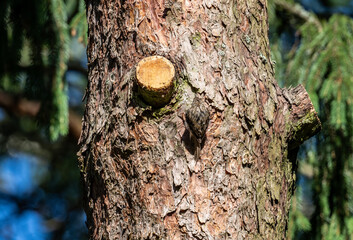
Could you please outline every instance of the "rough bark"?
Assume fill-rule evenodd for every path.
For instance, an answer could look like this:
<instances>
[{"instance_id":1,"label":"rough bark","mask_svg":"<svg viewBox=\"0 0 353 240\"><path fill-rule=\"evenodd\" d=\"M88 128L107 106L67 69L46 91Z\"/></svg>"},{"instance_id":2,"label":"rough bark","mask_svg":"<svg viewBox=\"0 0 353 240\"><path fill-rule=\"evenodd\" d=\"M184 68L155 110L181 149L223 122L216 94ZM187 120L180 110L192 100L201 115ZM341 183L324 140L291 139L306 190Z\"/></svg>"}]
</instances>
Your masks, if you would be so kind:
<instances>
[{"instance_id":1,"label":"rough bark","mask_svg":"<svg viewBox=\"0 0 353 240\"><path fill-rule=\"evenodd\" d=\"M91 239L283 239L285 235L291 198L295 182L295 157L297 146L320 129L320 123L307 94L302 86L292 89L280 89L275 81L268 42L267 5L266 0L178 1L148 0L144 1L87 0L89 83L87 91L87 103L80 143L79 161L85 190L87 222ZM141 59L151 55L162 55L174 63L178 76L176 81L177 89L171 103L161 109L155 109L145 106L136 92L134 77L135 66ZM199 160L195 161L193 154L194 150L183 122L183 116L196 94L201 96L209 107L211 118Z\"/></svg>"}]
</instances>

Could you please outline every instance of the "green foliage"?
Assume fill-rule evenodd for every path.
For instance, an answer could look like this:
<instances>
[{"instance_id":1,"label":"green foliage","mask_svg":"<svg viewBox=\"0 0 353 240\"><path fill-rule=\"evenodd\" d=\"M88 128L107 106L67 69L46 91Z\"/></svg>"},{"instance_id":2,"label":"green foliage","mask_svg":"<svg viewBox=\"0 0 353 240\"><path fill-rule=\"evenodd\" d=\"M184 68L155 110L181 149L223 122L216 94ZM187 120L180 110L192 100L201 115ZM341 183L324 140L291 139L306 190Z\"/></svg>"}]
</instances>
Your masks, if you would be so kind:
<instances>
[{"instance_id":1,"label":"green foliage","mask_svg":"<svg viewBox=\"0 0 353 240\"><path fill-rule=\"evenodd\" d=\"M65 75L70 54L69 49L71 37L76 36L82 41L86 41L87 24L85 20L85 10L83 0L66 1L62 0L49 0L51 1L39 0L30 1L22 0L1 0L0 6L0 89L15 94L21 95L33 100L37 100L41 102L40 116L38 120L40 124L46 127L47 133L52 140L56 140L60 135L66 135L68 131L68 107L67 84L65 80Z\"/></svg>"},{"instance_id":2,"label":"green foliage","mask_svg":"<svg viewBox=\"0 0 353 240\"><path fill-rule=\"evenodd\" d=\"M66 66L69 56L69 37L66 12L64 8L64 3L60 0L52 0L50 6L53 18L53 29L56 33L54 41L54 47L56 43L56 49L52 53L51 59L52 65L56 66L54 71L53 78L51 82L53 84L52 89L53 89L52 94L52 116L49 129L50 136L54 139L58 138L59 134L67 134L68 126L68 110L67 87L65 83L64 84L62 80L66 71L67 66Z\"/></svg>"},{"instance_id":3,"label":"green foliage","mask_svg":"<svg viewBox=\"0 0 353 240\"><path fill-rule=\"evenodd\" d=\"M347 6L350 2L350 0L321 0L324 5L329 6L334 6L332 7L341 6Z\"/></svg>"},{"instance_id":4,"label":"green foliage","mask_svg":"<svg viewBox=\"0 0 353 240\"><path fill-rule=\"evenodd\" d=\"M292 85L303 84L307 90L323 124L323 130L311 143L306 144L306 148L315 153L315 157L305 156L314 169L312 180L313 201L316 207L314 212L311 216L311 232L305 235L305 239L353 239L353 147L353 54L353 20L347 16L335 14L328 19L320 19L321 29L311 21L306 21L302 24L291 25L300 36L292 47L291 51L286 52L281 49L280 35L284 30L277 27L274 31L276 35L272 40L275 51L273 55L277 62L276 77L285 85ZM294 225L289 233L293 238L301 225L298 221L300 215L296 210L291 213L292 222L288 225ZM293 18L299 17L293 12Z\"/></svg>"},{"instance_id":5,"label":"green foliage","mask_svg":"<svg viewBox=\"0 0 353 240\"><path fill-rule=\"evenodd\" d=\"M298 232L307 232L311 230L311 225L309 220L303 213L301 209L300 202L302 202L302 192L300 188L298 188L295 193L292 199L291 209L289 218L290 220L289 224L288 237L291 239L295 239Z\"/></svg>"}]
</instances>

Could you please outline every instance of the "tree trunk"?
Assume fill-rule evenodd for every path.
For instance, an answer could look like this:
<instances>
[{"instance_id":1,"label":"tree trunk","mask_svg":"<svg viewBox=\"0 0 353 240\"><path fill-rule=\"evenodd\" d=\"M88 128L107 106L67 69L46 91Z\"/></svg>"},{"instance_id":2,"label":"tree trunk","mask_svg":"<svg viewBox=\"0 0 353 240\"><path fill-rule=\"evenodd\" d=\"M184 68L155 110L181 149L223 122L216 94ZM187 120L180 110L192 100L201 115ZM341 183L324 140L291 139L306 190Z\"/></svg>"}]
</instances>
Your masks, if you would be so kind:
<instances>
[{"instance_id":1,"label":"tree trunk","mask_svg":"<svg viewBox=\"0 0 353 240\"><path fill-rule=\"evenodd\" d=\"M85 210L91 239L285 239L291 197L295 186L296 152L299 145L305 140L318 132L321 126L307 93L302 86L291 89L280 89L274 78L274 69L269 50L267 17L267 4L266 0L178 1L148 0L143 1L97 0L87 0L89 82L86 96L87 102L80 144L79 160L85 191ZM173 63L176 73L174 94L171 101L164 107L157 109L146 105L137 90L135 78L136 65L141 59L154 55L164 56ZM196 94L205 103L210 113L210 119L199 158L194 159L195 147L184 124L184 115Z\"/></svg>"}]
</instances>

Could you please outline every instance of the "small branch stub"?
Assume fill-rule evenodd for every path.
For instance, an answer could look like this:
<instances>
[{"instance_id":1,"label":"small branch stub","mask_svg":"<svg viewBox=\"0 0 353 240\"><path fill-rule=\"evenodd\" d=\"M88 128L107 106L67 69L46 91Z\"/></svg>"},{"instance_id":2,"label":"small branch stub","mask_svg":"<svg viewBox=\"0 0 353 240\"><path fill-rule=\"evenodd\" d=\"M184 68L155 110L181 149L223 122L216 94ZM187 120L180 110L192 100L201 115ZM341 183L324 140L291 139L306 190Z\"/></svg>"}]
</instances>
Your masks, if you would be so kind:
<instances>
[{"instance_id":1,"label":"small branch stub","mask_svg":"<svg viewBox=\"0 0 353 240\"><path fill-rule=\"evenodd\" d=\"M142 59L138 64L136 70L136 75L138 87L139 92L147 103L155 107L160 107L168 103L172 95L173 89L173 82L175 74L175 69L172 63L167 59L161 56L152 56Z\"/></svg>"},{"instance_id":2,"label":"small branch stub","mask_svg":"<svg viewBox=\"0 0 353 240\"><path fill-rule=\"evenodd\" d=\"M321 129L321 123L316 112L308 94L305 89L303 85L299 84L297 87L288 89L283 89L291 105L291 117L290 121L291 127L291 132L289 136L289 141L288 146L290 150L296 148L306 140L311 137L318 133Z\"/></svg>"}]
</instances>

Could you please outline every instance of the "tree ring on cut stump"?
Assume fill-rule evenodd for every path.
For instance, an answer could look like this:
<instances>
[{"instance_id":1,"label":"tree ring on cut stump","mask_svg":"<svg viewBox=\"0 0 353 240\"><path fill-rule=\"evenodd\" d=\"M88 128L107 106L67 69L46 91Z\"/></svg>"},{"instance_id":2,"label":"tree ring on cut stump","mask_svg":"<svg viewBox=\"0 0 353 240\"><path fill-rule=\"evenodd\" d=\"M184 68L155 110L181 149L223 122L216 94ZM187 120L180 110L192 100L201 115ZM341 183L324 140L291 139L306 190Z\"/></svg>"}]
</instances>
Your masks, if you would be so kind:
<instances>
[{"instance_id":1,"label":"tree ring on cut stump","mask_svg":"<svg viewBox=\"0 0 353 240\"><path fill-rule=\"evenodd\" d=\"M167 104L170 100L173 90L173 82L175 74L175 69L172 63L167 59L161 56L151 56L143 59L139 62L136 68L136 76L138 87L139 92L147 103L155 107L160 107Z\"/></svg>"}]
</instances>

